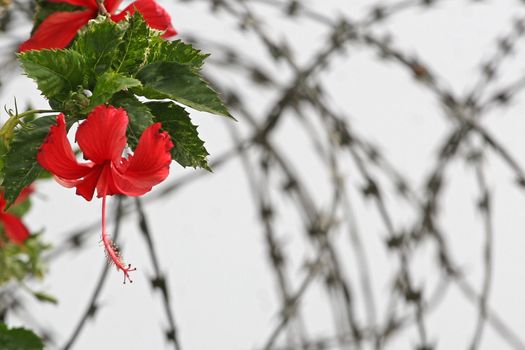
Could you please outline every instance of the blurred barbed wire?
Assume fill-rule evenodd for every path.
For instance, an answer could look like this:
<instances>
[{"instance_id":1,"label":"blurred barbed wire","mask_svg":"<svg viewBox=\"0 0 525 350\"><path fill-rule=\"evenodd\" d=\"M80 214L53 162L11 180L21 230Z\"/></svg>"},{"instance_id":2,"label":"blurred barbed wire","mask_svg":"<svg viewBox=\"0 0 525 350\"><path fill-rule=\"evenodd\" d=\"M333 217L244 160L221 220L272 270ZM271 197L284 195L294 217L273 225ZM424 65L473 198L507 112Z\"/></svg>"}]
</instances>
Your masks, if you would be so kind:
<instances>
[{"instance_id":1,"label":"blurred barbed wire","mask_svg":"<svg viewBox=\"0 0 525 350\"><path fill-rule=\"evenodd\" d=\"M490 299L493 281L495 226L493 222L493 193L486 180L488 154L496 157L515 175L515 187L521 191L525 185L525 172L511 150L479 122L490 112L506 106L525 88L525 75L516 75L508 85L497 85L497 74L504 66L525 34L525 18L518 18L505 29L488 57L481 62L479 75L473 78L472 88L461 95L452 91L442 76L423 60L395 45L390 35L378 36L374 27L413 8L430 11L448 0L402 0L388 4L370 3L368 12L359 20L342 15L331 17L319 10L323 2L309 4L296 0L180 0L185 3L207 3L211 12L220 12L234 19L239 29L255 36L261 49L272 57L273 66L262 64L233 45L195 36L186 37L200 47L212 47L221 54L211 57L211 65L217 70L227 69L242 73L256 89L280 92L275 100L263 107L267 114L262 118L254 115L242 87L232 88L210 74L209 79L222 92L234 114L250 132L246 135L233 127L228 128L235 147L213 158L211 164L215 171L234 159L240 159L258 212L261 232L266 243L268 261L275 278L275 286L281 305L275 312L277 319L272 329L262 331L266 337L260 344L260 349L288 350L363 349L388 349L392 339L411 328L417 332L417 342L412 348L419 350L437 349L436 342L429 327L428 314L440 306L451 286L455 286L478 311L467 348L473 350L479 348L488 327L512 349L525 350L524 337L491 306ZM423 178L423 191L406 174L407 169L399 169L381 152L382 147L353 129L350 115L336 111L331 103L333 99L320 75L353 45L369 48L378 54L382 62L397 65L411 75L414 83L434 95L440 103L449 129L434 160L428 160L432 170ZM473 204L483 219L483 281L479 290L474 287L451 254L439 209L447 190L447 169L459 160L472 169L472 182L477 185L478 198ZM394 274L381 278L390 283L392 291L386 313L381 312L372 292L373 259L369 256L355 209L355 195L348 190L357 181L362 184L359 196L372 204L383 226L384 253L397 258ZM293 118L304 130L331 183L329 205L319 205L314 190L305 184L306 174L297 170L298 166L282 152L273 139L286 118ZM286 37L277 41L268 33L260 12L264 6L280 12L289 21L303 20L326 27L328 31L324 46L307 59L298 60ZM144 236L154 268L151 286L161 293L168 326L166 337L176 349L185 349L178 336L177 314L170 302L168 282L154 248L153 237L142 202L120 198L117 206L116 233L121 219L132 213L138 213L140 230ZM301 280L295 280L290 270L290 254L282 243L275 219L280 209L274 204L284 198L292 202L303 223L302 237L313 253L303 262L304 272ZM18 0L0 2L0 30L5 37L0 76L5 82L14 71L17 41L12 24L14 20L30 20L34 9L33 2ZM306 326L308 315L302 309L302 300L315 283L323 287L335 321L332 333L322 337L311 336ZM429 243L433 248L440 281L432 289L424 289L411 267L415 253ZM62 349L72 349L85 323L99 312L98 301L107 273L105 267L76 329ZM64 252L83 248L88 233L98 229L97 222L69 233L48 258L52 260ZM208 173L198 172L192 175L175 179L162 190L151 195L145 201L157 201L195 183ZM351 280L336 238L342 234L349 236L351 257L358 271L358 277ZM414 214L411 224L401 226L386 199L387 194L398 203L406 204ZM54 331L31 320L52 345ZM287 84L280 83L283 66L293 73ZM356 168L352 180L342 170L349 162ZM20 311L20 303L12 299L13 312ZM285 181L276 184L274 174L279 174Z\"/></svg>"}]
</instances>

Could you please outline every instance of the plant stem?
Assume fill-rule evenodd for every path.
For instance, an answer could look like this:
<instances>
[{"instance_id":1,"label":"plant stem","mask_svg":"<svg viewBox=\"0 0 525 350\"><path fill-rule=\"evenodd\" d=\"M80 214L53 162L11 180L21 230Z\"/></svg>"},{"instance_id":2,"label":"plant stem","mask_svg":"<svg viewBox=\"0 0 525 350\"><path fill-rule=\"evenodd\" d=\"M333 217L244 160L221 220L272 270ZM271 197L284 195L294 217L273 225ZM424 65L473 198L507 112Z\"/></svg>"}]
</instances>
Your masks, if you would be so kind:
<instances>
[{"instance_id":1,"label":"plant stem","mask_svg":"<svg viewBox=\"0 0 525 350\"><path fill-rule=\"evenodd\" d=\"M101 15L108 17L110 14L105 7L104 2L104 0L97 0L98 10L98 14Z\"/></svg>"},{"instance_id":2,"label":"plant stem","mask_svg":"<svg viewBox=\"0 0 525 350\"><path fill-rule=\"evenodd\" d=\"M0 129L0 140L5 141L11 136L13 132L15 127L19 124L20 120L25 117L32 114L47 113L58 113L58 111L52 110L45 110L35 109L31 110L15 115L11 115L4 125Z\"/></svg>"}]
</instances>

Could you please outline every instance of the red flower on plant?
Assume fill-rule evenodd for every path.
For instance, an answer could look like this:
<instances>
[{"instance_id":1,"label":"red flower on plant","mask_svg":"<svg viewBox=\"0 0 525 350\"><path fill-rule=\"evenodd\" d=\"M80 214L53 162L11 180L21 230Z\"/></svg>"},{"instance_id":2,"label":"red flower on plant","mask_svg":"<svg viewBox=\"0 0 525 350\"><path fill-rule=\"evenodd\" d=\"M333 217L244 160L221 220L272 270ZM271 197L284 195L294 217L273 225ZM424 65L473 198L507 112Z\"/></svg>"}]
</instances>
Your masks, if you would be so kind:
<instances>
[{"instance_id":1,"label":"red flower on plant","mask_svg":"<svg viewBox=\"0 0 525 350\"><path fill-rule=\"evenodd\" d=\"M61 49L67 47L74 38L79 30L88 23L88 21L97 17L99 8L96 0L49 0L50 2L59 3L67 3L72 5L85 7L87 10L68 12L55 12L45 18L30 38L20 46L19 51L22 52L29 50L52 49ZM105 0L104 5L112 20L116 22L122 21L128 13L133 14L136 10L141 13L148 25L152 28L164 31L163 37L167 38L177 34L171 23L171 16L158 3L153 0L136 0L119 13L116 13L117 8L120 4L122 0Z\"/></svg>"},{"instance_id":2,"label":"red flower on plant","mask_svg":"<svg viewBox=\"0 0 525 350\"><path fill-rule=\"evenodd\" d=\"M76 187L76 193L90 202L96 189L98 198L102 197L102 239L109 258L114 262L118 270L122 270L124 274L124 280L129 277L129 271L133 271L130 265L126 266L123 262L115 246L106 235L105 218L106 196L116 194L121 194L131 196L140 196L150 191L153 186L163 181L169 175L169 166L171 162L171 150L173 145L169 136L166 132L159 132L162 124L156 123L147 128L141 136L134 153L126 158L121 156L127 144L126 133L128 122L128 116L125 110L111 106L100 105L93 110L78 128L76 135L76 140L87 162L79 163L76 159L66 135L66 129L65 118L63 114L57 115L57 124L51 127L48 136L40 148L37 159L42 166L53 174L59 183L67 187Z\"/></svg>"},{"instance_id":3,"label":"red flower on plant","mask_svg":"<svg viewBox=\"0 0 525 350\"><path fill-rule=\"evenodd\" d=\"M5 211L6 207L6 201L4 197L4 193L0 191L0 222L4 229L6 236L13 242L17 244L22 244L29 236L29 231L23 223L20 218L12 214ZM33 192L33 188L34 187L30 186L23 189L14 204L19 204L26 200L29 195Z\"/></svg>"}]
</instances>

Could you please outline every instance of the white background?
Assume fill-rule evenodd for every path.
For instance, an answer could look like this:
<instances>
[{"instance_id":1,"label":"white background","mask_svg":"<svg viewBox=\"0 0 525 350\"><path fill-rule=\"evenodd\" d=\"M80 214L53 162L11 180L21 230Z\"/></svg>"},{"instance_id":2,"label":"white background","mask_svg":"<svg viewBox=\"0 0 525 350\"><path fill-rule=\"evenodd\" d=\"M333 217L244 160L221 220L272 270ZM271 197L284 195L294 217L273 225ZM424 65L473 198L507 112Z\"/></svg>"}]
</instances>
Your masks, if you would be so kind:
<instances>
[{"instance_id":1,"label":"white background","mask_svg":"<svg viewBox=\"0 0 525 350\"><path fill-rule=\"evenodd\" d=\"M164 200L148 204L146 208L163 270L167 275L182 349L199 350L229 350L256 349L262 345L278 320L279 301L268 261L263 234L240 162L236 160ZM434 164L437 145L442 142L450 126L435 96L414 82L410 73L393 63L380 60L373 50L351 44L344 55L338 55L321 76L334 108L347 114L354 129L380 146L382 152L420 188L424 177ZM497 38L511 30L512 20L525 14L525 9L518 0L476 2L449 0L430 10L411 9L376 27L375 32L380 35L390 33L396 46L423 59L457 95L468 91L480 75L480 63L495 52ZM77 343L76 349L168 349L162 332L166 325L159 294L151 293L148 279L153 273L143 240L137 229L136 216L125 220L121 235L127 261L138 267L133 285L121 285L121 274L112 269L100 301L101 309L95 320L85 327ZM495 251L494 283L489 303L518 334L525 328L524 238L525 196L513 186L514 176L501 161L492 156L487 161L489 186L494 192ZM45 280L33 285L59 298L58 306L31 303L27 305L32 317L53 327L59 346L66 340L84 309L105 260L98 233L94 231L81 252L73 251L54 261ZM441 211L453 257L477 288L481 285L483 232L481 218L473 205L479 196L472 168L457 160L448 173L447 193ZM275 65L255 35L240 31L235 20L224 12L211 14L205 1L165 3L182 38L193 36L234 47L274 74L283 85L292 77L285 64ZM100 200L87 201L52 181L38 183L38 192L27 220L32 230L46 229L46 239L56 245L74 228L100 219ZM443 303L428 318L429 338L441 349L462 349L468 346L475 327L476 309L452 286ZM372 266L375 298L382 316L389 294L394 258L386 254L383 247L384 230L373 205L355 196L359 223ZM273 139L315 191L317 204L325 206L329 203L328 180L305 132L289 117ZM290 23L278 12L267 6L253 6L264 20L263 26L274 40L289 40L299 64L307 64L311 55L326 45L328 29L305 19ZM312 255L302 236L302 228L291 201L279 199L279 233L290 261L290 272L296 288L304 275L303 261ZM525 165L523 103L518 95L509 106L490 114L482 123ZM207 71L224 86L241 87L256 117L263 117L281 91L256 91L243 74L211 64ZM302 303L310 337L327 336L333 333L332 320L321 282L308 291ZM230 148L232 144L225 121L219 117L193 112L193 117L212 157ZM14 95L21 105L29 101L38 107L47 107L29 78L19 76L4 87L1 103L9 106ZM354 19L364 18L370 1L311 1L305 2L331 17L343 13ZM420 252L414 264L420 283L429 288L436 282L438 274L430 247ZM520 41L517 52L506 64L497 87L522 75L525 69ZM408 349L417 343L417 333L412 329L388 344L387 349ZM409 223L414 214L387 196L387 200L399 226ZM508 345L488 326L480 349L506 349ZM354 194L363 183L352 168L343 169ZM196 171L173 164L168 182ZM347 236L338 237L343 255L350 250ZM234 126L248 136L247 123L240 118ZM222 55L214 45L201 48L218 58ZM28 25L20 29L20 39L29 34ZM347 258L348 273L352 276L352 261ZM363 305L358 305L361 319ZM22 318L11 322L23 323Z\"/></svg>"}]
</instances>

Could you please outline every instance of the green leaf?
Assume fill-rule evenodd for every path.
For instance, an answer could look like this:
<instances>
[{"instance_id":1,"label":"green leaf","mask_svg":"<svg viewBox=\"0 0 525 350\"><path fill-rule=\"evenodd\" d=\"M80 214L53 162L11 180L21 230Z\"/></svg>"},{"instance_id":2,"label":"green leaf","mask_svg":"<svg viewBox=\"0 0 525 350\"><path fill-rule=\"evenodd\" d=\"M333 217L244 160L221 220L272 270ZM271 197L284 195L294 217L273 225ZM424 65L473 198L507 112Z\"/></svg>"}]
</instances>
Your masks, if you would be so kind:
<instances>
[{"instance_id":1,"label":"green leaf","mask_svg":"<svg viewBox=\"0 0 525 350\"><path fill-rule=\"evenodd\" d=\"M16 328L8 329L6 325L0 322L0 343L2 350L42 350L44 347L42 340L34 333L32 331L22 328Z\"/></svg>"},{"instance_id":2,"label":"green leaf","mask_svg":"<svg viewBox=\"0 0 525 350\"><path fill-rule=\"evenodd\" d=\"M136 76L142 83L146 89L142 90L147 96L150 91L154 94L163 94L183 104L198 110L233 118L226 108L216 92L209 87L196 72L192 70L190 66L181 64L174 62L156 62L146 66L139 71Z\"/></svg>"},{"instance_id":3,"label":"green leaf","mask_svg":"<svg viewBox=\"0 0 525 350\"><path fill-rule=\"evenodd\" d=\"M45 303L58 304L58 300L53 296L43 292L36 291L32 291L33 296L38 300Z\"/></svg>"},{"instance_id":4,"label":"green leaf","mask_svg":"<svg viewBox=\"0 0 525 350\"><path fill-rule=\"evenodd\" d=\"M71 49L76 51L84 57L86 67L89 67L89 88L91 88L97 76L109 70L116 55L118 48L116 44L120 41L124 32L120 26L108 18L104 17L100 17L95 20L90 21L88 25L81 30Z\"/></svg>"},{"instance_id":5,"label":"green leaf","mask_svg":"<svg viewBox=\"0 0 525 350\"><path fill-rule=\"evenodd\" d=\"M150 51L150 44L151 38L158 36L158 32L151 29L144 20L142 16L138 11L129 19L129 24L123 36L122 41L118 47L119 53L114 65L117 72L121 72L132 76L145 64Z\"/></svg>"},{"instance_id":6,"label":"green leaf","mask_svg":"<svg viewBox=\"0 0 525 350\"><path fill-rule=\"evenodd\" d=\"M88 112L98 105L108 102L114 94L118 92L132 87L136 87L141 85L140 81L136 79L125 76L119 73L113 72L106 72L99 77L88 107Z\"/></svg>"},{"instance_id":7,"label":"green leaf","mask_svg":"<svg viewBox=\"0 0 525 350\"><path fill-rule=\"evenodd\" d=\"M136 12L129 20L129 24L119 46L119 57L115 59L115 65L116 71L125 73L133 77L141 67L147 64L158 62L176 62L180 64L186 64L190 66L195 70L199 70L202 66L208 54L203 54L198 50L189 45L184 43L179 40L172 42L165 40L161 37L161 32L151 29L140 13Z\"/></svg>"},{"instance_id":8,"label":"green leaf","mask_svg":"<svg viewBox=\"0 0 525 350\"><path fill-rule=\"evenodd\" d=\"M27 213L30 210L31 206L31 200L28 198L22 202L15 205L13 205L9 208L8 212L15 215L16 216L21 217Z\"/></svg>"},{"instance_id":9,"label":"green leaf","mask_svg":"<svg viewBox=\"0 0 525 350\"><path fill-rule=\"evenodd\" d=\"M111 101L111 104L116 107L121 107L125 109L129 117L129 123L127 131L127 135L128 143L132 149L135 149L143 132L146 128L154 123L154 117L148 108L131 93L127 92L120 92L115 95Z\"/></svg>"},{"instance_id":10,"label":"green leaf","mask_svg":"<svg viewBox=\"0 0 525 350\"><path fill-rule=\"evenodd\" d=\"M181 107L172 102L150 102L146 104L155 117L155 122L161 122L163 130L167 131L171 138L174 145L172 152L172 158L184 167L190 166L195 168L201 167L207 170L211 171L206 158L209 154L204 146L204 142L199 137L197 127L191 123L188 113Z\"/></svg>"},{"instance_id":11,"label":"green leaf","mask_svg":"<svg viewBox=\"0 0 525 350\"><path fill-rule=\"evenodd\" d=\"M19 55L22 66L26 74L36 82L40 90L48 99L63 100L70 91L76 91L78 86L83 84L84 59L79 53L68 49L63 50L35 50L27 51Z\"/></svg>"},{"instance_id":12,"label":"green leaf","mask_svg":"<svg viewBox=\"0 0 525 350\"><path fill-rule=\"evenodd\" d=\"M41 180L45 180L53 178L53 174L44 169L40 174L38 177L38 180L43 179Z\"/></svg>"},{"instance_id":13,"label":"green leaf","mask_svg":"<svg viewBox=\"0 0 525 350\"><path fill-rule=\"evenodd\" d=\"M3 240L4 244L0 250L0 286L13 280L20 281L29 276L38 278L42 278L46 269L42 256L44 251L49 250L50 246L41 241L41 234L37 233L33 233L21 244L10 242L5 235L2 228L0 228L0 236Z\"/></svg>"},{"instance_id":14,"label":"green leaf","mask_svg":"<svg viewBox=\"0 0 525 350\"><path fill-rule=\"evenodd\" d=\"M5 171L3 184L5 192L5 198L9 206L14 202L23 188L31 184L39 175L42 170L36 159L36 156L40 147L48 133L51 125L55 124L56 117L51 115L36 119L32 122L26 123L23 128L16 131L8 152L5 158Z\"/></svg>"},{"instance_id":15,"label":"green leaf","mask_svg":"<svg viewBox=\"0 0 525 350\"><path fill-rule=\"evenodd\" d=\"M5 158L6 153L7 155L8 150L7 146L4 144L3 140L0 140L0 186L2 183L4 178Z\"/></svg>"},{"instance_id":16,"label":"green leaf","mask_svg":"<svg viewBox=\"0 0 525 350\"><path fill-rule=\"evenodd\" d=\"M181 64L189 65L194 70L198 70L203 66L205 59L210 55L201 53L201 51L194 48L189 44L183 43L180 39L172 42L164 40L158 36L157 38L153 39L153 43L150 56L148 59L148 63L163 62L175 62Z\"/></svg>"}]
</instances>

